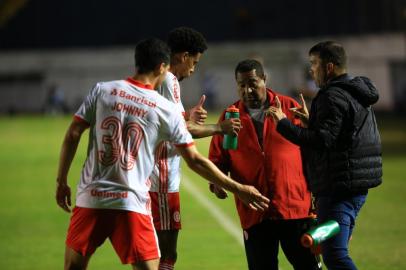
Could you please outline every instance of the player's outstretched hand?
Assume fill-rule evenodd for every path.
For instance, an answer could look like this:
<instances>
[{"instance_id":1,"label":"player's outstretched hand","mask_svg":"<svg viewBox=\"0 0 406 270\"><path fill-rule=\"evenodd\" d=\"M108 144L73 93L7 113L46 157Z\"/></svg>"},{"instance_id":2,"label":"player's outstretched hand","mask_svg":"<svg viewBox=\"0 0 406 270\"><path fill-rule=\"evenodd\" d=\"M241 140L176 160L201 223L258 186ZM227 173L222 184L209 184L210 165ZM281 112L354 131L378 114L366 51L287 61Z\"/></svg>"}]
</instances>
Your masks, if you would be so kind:
<instances>
[{"instance_id":1,"label":"player's outstretched hand","mask_svg":"<svg viewBox=\"0 0 406 270\"><path fill-rule=\"evenodd\" d=\"M302 122L303 126L307 127L309 117L309 113L302 93L300 93L301 105L301 107L295 107L288 109L293 112L295 116L297 116Z\"/></svg>"},{"instance_id":2,"label":"player's outstretched hand","mask_svg":"<svg viewBox=\"0 0 406 270\"><path fill-rule=\"evenodd\" d=\"M255 187L246 185L242 185L242 188L237 192L235 194L243 203L253 210L258 211L265 211L268 207L268 205L270 201L267 197L263 196Z\"/></svg>"},{"instance_id":3,"label":"player's outstretched hand","mask_svg":"<svg viewBox=\"0 0 406 270\"><path fill-rule=\"evenodd\" d=\"M241 122L239 118L229 118L231 119L226 119L221 122L220 125L223 134L238 136L238 133L242 127Z\"/></svg>"},{"instance_id":4,"label":"player's outstretched hand","mask_svg":"<svg viewBox=\"0 0 406 270\"><path fill-rule=\"evenodd\" d=\"M207 112L203 107L206 97L205 95L202 95L197 105L196 105L189 110L189 120L191 120L197 124L201 125L204 124L205 121L207 117Z\"/></svg>"},{"instance_id":5,"label":"player's outstretched hand","mask_svg":"<svg viewBox=\"0 0 406 270\"><path fill-rule=\"evenodd\" d=\"M228 197L228 195L226 191L224 189L217 185L212 183L209 183L209 188L211 192L215 194L217 198L222 199L224 199Z\"/></svg>"},{"instance_id":6,"label":"player's outstretched hand","mask_svg":"<svg viewBox=\"0 0 406 270\"><path fill-rule=\"evenodd\" d=\"M58 206L62 208L65 211L69 213L71 212L71 208L70 210L71 204L71 191L70 187L66 184L57 183L56 194L56 199Z\"/></svg>"}]
</instances>

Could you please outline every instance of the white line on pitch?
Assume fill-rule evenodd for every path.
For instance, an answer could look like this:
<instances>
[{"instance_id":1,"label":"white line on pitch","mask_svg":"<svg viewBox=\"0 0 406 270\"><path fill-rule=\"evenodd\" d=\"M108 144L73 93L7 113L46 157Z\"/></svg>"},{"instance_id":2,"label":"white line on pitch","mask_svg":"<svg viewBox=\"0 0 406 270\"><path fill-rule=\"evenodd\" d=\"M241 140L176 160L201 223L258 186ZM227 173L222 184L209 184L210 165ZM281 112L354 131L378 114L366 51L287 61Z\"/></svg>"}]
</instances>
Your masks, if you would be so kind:
<instances>
[{"instance_id":1,"label":"white line on pitch","mask_svg":"<svg viewBox=\"0 0 406 270\"><path fill-rule=\"evenodd\" d=\"M194 197L216 220L224 229L227 232L241 245L239 246L244 246L242 236L242 229L235 224L222 210L205 196L203 194L195 184L187 177L184 174L181 183L186 190L194 196ZM280 267L279 268L280 270L284 270Z\"/></svg>"},{"instance_id":2,"label":"white line on pitch","mask_svg":"<svg viewBox=\"0 0 406 270\"><path fill-rule=\"evenodd\" d=\"M207 210L224 229L227 232L243 247L242 229L237 226L222 210L205 196L202 193L196 185L187 177L184 174L181 183L186 190L193 195L196 200L204 207L207 209Z\"/></svg>"}]
</instances>

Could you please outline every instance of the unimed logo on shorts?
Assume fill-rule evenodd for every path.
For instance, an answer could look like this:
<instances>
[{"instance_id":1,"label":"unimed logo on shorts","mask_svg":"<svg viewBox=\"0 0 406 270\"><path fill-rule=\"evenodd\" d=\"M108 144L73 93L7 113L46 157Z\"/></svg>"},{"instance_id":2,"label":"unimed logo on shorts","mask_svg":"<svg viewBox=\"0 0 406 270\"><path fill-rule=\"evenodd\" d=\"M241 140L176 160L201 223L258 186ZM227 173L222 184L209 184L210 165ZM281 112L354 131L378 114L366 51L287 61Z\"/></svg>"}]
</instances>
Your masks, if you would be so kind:
<instances>
[{"instance_id":1,"label":"unimed logo on shorts","mask_svg":"<svg viewBox=\"0 0 406 270\"><path fill-rule=\"evenodd\" d=\"M92 189L91 192L91 196L97 197L108 198L126 198L128 197L128 193L127 191L123 192L113 192L103 191L99 191L95 189Z\"/></svg>"}]
</instances>

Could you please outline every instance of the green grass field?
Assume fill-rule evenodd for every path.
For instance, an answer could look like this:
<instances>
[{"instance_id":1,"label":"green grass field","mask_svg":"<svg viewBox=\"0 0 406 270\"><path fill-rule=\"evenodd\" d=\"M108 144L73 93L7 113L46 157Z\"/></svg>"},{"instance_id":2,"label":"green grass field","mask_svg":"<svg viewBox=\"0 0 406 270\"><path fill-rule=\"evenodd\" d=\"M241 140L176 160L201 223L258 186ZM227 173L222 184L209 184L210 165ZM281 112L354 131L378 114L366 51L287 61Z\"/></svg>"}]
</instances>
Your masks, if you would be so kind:
<instances>
[{"instance_id":1,"label":"green grass field","mask_svg":"<svg viewBox=\"0 0 406 270\"><path fill-rule=\"evenodd\" d=\"M55 180L60 145L69 122L69 117L18 116L13 118L0 117L0 166L1 178L0 213L0 270L51 269L63 269L64 240L70 216L58 208L54 200ZM389 118L380 121L384 146L384 185L370 192L367 203L361 211L350 247L352 255L360 269L377 270L387 269L394 270L406 269L406 262L404 258L406 254L406 194L406 121L394 121ZM177 270L246 269L245 257L242 246L220 226L206 209L196 201L195 196L182 188L182 218L183 228L180 235ZM121 265L108 241L96 253L90 263L89 269L131 269ZM215 203L238 225L238 221L232 199L221 201L214 198L207 190L207 183L185 168L183 172L199 188L201 192ZM74 191L85 156L87 135L81 143L69 177L71 186ZM196 141L202 153L207 154L209 139ZM280 259L282 270L291 269L282 255Z\"/></svg>"}]
</instances>

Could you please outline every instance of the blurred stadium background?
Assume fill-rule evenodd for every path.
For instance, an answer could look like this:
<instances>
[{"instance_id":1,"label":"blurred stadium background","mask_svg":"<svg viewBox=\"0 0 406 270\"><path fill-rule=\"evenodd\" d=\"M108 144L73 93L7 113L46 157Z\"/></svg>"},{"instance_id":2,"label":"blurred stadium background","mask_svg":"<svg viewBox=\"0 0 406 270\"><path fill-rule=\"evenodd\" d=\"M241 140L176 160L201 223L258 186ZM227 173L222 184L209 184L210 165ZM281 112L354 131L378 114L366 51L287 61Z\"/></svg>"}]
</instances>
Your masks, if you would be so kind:
<instances>
[{"instance_id":1,"label":"blurred stadium background","mask_svg":"<svg viewBox=\"0 0 406 270\"><path fill-rule=\"evenodd\" d=\"M376 108L384 145L384 185L373 191L361 215L351 248L362 269L406 269L405 219L406 161L406 2L402 0L319 0L297 1L234 0L195 2L188 1L76 0L0 0L0 170L3 193L0 197L0 269L59 269L62 264L65 232L69 217L57 208L53 196L59 147L70 118L92 86L97 82L127 77L133 73L133 52L135 43L145 37L154 36L165 39L167 31L179 26L189 26L201 31L209 41L209 47L192 77L182 82L182 98L186 107L195 104L203 93L209 96L205 106L211 114L210 122L216 121L219 111L237 98L234 80L234 68L241 59L254 57L264 62L268 76L268 85L277 91L295 97L300 90L310 97L317 91L307 75L307 52L312 45L321 40L333 39L342 43L348 52L350 73L370 77L380 90L381 98ZM179 244L179 269L246 269L242 246L232 238L197 200L188 189L182 193L184 227ZM213 199L207 192L205 183L186 169L185 173L192 182L196 182L199 192L214 202L238 226L232 201L222 202ZM101 250L89 269L122 269L111 248ZM86 141L84 140L72 173L71 187L74 187L84 157ZM209 140L198 140L198 147L206 154ZM282 257L282 269L290 269Z\"/></svg>"},{"instance_id":2,"label":"blurred stadium background","mask_svg":"<svg viewBox=\"0 0 406 270\"><path fill-rule=\"evenodd\" d=\"M269 85L282 93L289 94L300 89L314 90L307 75L307 51L317 41L328 39L339 40L346 48L350 59L349 66L351 72L371 77L380 89L381 98L376 108L383 111L405 111L406 95L406 35L406 3L401 0L347 0L326 2L322 0L300 1L291 0L279 1L242 0L234 1L210 1L196 5L184 0L176 1L100 1L1 0L0 5L0 113L39 112L50 110L52 95L64 102L64 110L75 110L83 97L95 82L126 77L133 72L133 49L136 41L149 36L156 36L165 39L166 33L176 26L188 25L204 33L210 45L194 76L184 82L183 100L186 105L192 105L201 93L209 94L208 105L212 108L220 108L236 99L233 72L237 62L245 58L256 57L263 61L269 74Z\"/></svg>"}]
</instances>

